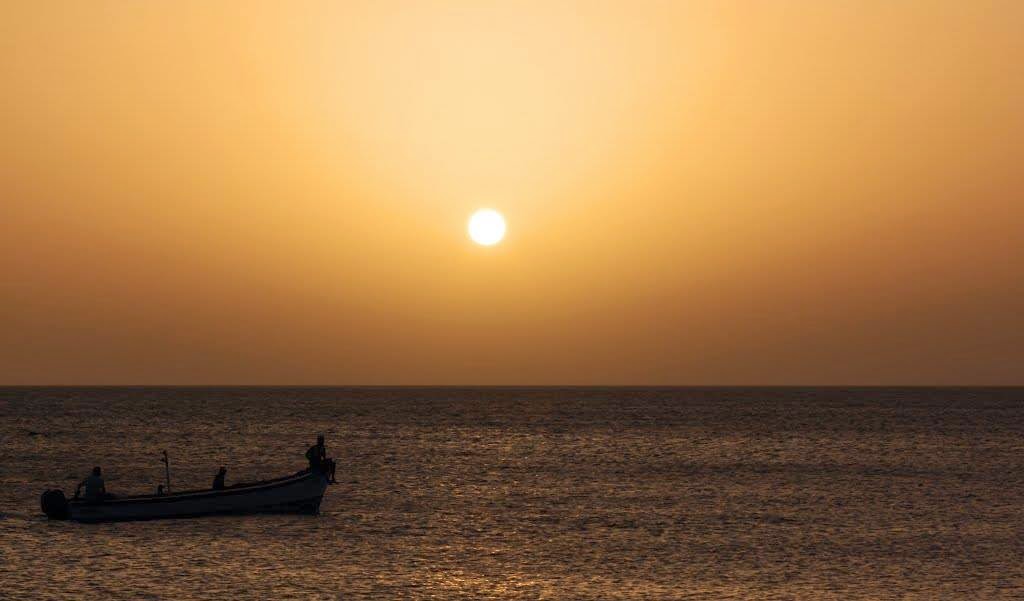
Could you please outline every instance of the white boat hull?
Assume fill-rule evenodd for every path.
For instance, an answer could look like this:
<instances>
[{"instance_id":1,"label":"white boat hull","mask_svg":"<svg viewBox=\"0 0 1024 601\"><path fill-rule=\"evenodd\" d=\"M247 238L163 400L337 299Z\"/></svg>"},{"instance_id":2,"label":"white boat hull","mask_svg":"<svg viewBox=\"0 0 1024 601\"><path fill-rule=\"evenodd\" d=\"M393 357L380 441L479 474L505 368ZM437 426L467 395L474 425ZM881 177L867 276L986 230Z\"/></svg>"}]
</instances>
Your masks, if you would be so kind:
<instances>
[{"instance_id":1,"label":"white boat hull","mask_svg":"<svg viewBox=\"0 0 1024 601\"><path fill-rule=\"evenodd\" d=\"M317 472L301 472L292 476L268 481L240 485L218 490L192 491L159 496L130 497L109 499L98 502L72 500L67 503L67 519L82 522L126 521L198 517L212 515L281 513L317 514L327 483L326 476Z\"/></svg>"}]
</instances>

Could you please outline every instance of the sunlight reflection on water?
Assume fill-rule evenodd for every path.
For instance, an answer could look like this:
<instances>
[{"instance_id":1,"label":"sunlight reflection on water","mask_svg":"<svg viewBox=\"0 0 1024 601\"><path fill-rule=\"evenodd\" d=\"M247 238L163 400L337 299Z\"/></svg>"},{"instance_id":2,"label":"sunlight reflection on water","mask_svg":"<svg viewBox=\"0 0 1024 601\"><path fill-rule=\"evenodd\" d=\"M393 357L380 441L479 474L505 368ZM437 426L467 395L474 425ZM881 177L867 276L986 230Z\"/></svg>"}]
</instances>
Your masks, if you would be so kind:
<instances>
[{"instance_id":1,"label":"sunlight reflection on water","mask_svg":"<svg viewBox=\"0 0 1024 601\"><path fill-rule=\"evenodd\" d=\"M679 390L222 389L0 389L0 577L4 596L51 599L75 597L203 599L254 595L280 599L338 598L595 599L678 598L1008 598L1023 594L1024 408L1021 391ZM329 488L321 517L271 516L96 525L50 522L38 515L38 493L52 485L69 491L94 463L103 466L112 491L150 491L164 478L158 452L169 449L177 487L207 487L218 465L227 465L229 482L291 473L303 465L302 453L318 431L326 432L329 449L339 460L339 486Z\"/></svg>"}]
</instances>

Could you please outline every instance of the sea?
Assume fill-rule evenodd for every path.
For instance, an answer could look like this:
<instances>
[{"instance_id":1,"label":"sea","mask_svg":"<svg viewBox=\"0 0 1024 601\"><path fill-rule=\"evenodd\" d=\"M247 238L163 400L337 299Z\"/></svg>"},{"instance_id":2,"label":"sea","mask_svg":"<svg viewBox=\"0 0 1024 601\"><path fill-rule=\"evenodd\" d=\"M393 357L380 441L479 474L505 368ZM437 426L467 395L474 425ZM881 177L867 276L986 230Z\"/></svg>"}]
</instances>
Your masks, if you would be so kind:
<instances>
[{"instance_id":1,"label":"sea","mask_svg":"<svg viewBox=\"0 0 1024 601\"><path fill-rule=\"evenodd\" d=\"M1024 388L591 388L93 387L89 388L0 388L0 599L1024 599ZM208 487L219 466L226 466L228 484L289 474L305 467L304 451L324 433L328 452L337 459L339 484L328 488L319 516L250 516L91 525L49 520L40 513L39 494L52 487L72 492L93 466L102 466L110 493L152 493L166 477L161 453L167 450L174 489Z\"/></svg>"}]
</instances>

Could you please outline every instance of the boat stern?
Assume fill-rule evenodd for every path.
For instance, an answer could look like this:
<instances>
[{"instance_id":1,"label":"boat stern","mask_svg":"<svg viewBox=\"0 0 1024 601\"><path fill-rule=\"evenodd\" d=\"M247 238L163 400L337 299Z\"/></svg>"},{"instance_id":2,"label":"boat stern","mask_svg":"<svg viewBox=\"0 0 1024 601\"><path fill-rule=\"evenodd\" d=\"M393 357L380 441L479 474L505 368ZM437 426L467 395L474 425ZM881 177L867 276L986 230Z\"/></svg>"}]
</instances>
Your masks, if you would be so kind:
<instances>
[{"instance_id":1,"label":"boat stern","mask_svg":"<svg viewBox=\"0 0 1024 601\"><path fill-rule=\"evenodd\" d=\"M67 520L70 516L70 509L69 504L62 490L56 489L51 489L46 491L41 495L40 500L41 508L43 512L49 519L60 520Z\"/></svg>"}]
</instances>

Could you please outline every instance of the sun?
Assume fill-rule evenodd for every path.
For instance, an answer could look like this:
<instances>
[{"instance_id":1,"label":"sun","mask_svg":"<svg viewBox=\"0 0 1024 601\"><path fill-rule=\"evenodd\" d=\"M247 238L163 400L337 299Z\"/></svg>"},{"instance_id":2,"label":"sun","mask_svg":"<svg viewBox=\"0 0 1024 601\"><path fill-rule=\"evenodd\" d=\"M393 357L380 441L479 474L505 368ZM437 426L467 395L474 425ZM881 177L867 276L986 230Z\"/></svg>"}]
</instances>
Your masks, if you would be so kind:
<instances>
[{"instance_id":1,"label":"sun","mask_svg":"<svg viewBox=\"0 0 1024 601\"><path fill-rule=\"evenodd\" d=\"M470 217L468 225L468 232L471 239L478 244L485 246L491 246L496 244L502 240L506 231L506 225L504 217L498 212L492 209L480 209Z\"/></svg>"}]
</instances>

